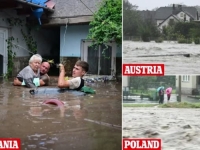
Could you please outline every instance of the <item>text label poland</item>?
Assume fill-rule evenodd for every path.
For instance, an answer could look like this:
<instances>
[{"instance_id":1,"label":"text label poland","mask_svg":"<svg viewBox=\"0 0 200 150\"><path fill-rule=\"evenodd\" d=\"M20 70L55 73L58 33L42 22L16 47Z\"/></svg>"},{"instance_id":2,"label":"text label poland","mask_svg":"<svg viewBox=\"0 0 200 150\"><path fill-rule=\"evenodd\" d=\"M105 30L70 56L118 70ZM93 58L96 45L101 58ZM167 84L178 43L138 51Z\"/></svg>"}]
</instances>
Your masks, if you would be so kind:
<instances>
[{"instance_id":1,"label":"text label poland","mask_svg":"<svg viewBox=\"0 0 200 150\"><path fill-rule=\"evenodd\" d=\"M127 139L123 139L123 150L161 150L161 139L143 139L125 138Z\"/></svg>"}]
</instances>

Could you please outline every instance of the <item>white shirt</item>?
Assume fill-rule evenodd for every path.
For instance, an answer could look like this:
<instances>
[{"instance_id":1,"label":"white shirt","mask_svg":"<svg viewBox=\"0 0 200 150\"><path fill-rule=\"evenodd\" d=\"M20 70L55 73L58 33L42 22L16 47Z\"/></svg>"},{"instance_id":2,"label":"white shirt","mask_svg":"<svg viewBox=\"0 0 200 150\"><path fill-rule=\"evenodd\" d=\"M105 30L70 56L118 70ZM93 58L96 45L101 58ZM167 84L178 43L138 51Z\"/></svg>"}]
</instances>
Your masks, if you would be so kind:
<instances>
[{"instance_id":1,"label":"white shirt","mask_svg":"<svg viewBox=\"0 0 200 150\"><path fill-rule=\"evenodd\" d=\"M75 89L79 87L81 83L81 77L77 77L73 78L69 80L68 79L69 85L69 89Z\"/></svg>"}]
</instances>

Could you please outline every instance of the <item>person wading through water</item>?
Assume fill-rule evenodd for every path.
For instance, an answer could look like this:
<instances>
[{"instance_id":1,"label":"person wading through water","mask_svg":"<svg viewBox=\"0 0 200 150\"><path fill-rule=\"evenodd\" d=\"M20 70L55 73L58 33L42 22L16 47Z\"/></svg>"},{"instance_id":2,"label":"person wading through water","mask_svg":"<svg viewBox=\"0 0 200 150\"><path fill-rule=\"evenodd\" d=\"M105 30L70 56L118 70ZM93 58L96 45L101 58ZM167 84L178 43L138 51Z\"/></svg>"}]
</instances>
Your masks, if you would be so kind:
<instances>
[{"instance_id":1,"label":"person wading through water","mask_svg":"<svg viewBox=\"0 0 200 150\"><path fill-rule=\"evenodd\" d=\"M88 72L89 66L90 65L86 62L84 61L80 61L80 60L76 62L73 69L72 74L73 79L72 77L72 79L68 80L65 79L65 73L66 75L65 69L63 64L59 64L60 70L59 79L58 77L58 82L57 86L60 88L67 88L76 90L80 90L84 85L84 80L81 78Z\"/></svg>"}]
</instances>

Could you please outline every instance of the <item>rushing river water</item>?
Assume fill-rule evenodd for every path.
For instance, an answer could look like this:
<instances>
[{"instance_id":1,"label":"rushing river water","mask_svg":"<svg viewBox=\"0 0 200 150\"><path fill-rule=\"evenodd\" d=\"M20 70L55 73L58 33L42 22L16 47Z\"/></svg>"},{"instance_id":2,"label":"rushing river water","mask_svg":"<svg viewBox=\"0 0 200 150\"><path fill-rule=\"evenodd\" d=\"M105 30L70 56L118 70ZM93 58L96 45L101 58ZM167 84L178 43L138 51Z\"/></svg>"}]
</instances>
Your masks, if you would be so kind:
<instances>
[{"instance_id":1,"label":"rushing river water","mask_svg":"<svg viewBox=\"0 0 200 150\"><path fill-rule=\"evenodd\" d=\"M179 44L175 42L166 42L166 41L162 43L148 42L139 42L127 41L123 41L123 63L160 63L165 64L165 74L186 74L184 73L191 74L200 74L200 69L198 68L198 64L200 64L200 45L190 44ZM182 55L185 54L190 54L190 57L186 57Z\"/></svg>"},{"instance_id":2,"label":"rushing river water","mask_svg":"<svg viewBox=\"0 0 200 150\"><path fill-rule=\"evenodd\" d=\"M200 113L200 109L195 109L173 108L132 108L124 107L122 117L123 115L123 137L126 138L161 138L162 142L162 150L200 150L199 142L200 144L200 125L199 121Z\"/></svg>"},{"instance_id":3,"label":"rushing river water","mask_svg":"<svg viewBox=\"0 0 200 150\"><path fill-rule=\"evenodd\" d=\"M109 150L113 149L117 150L121 150L121 83L114 82L102 83L103 82L90 83L89 86L96 90L96 94L81 96L68 92L60 93L47 93L36 95L31 95L28 88L12 86L11 82L6 82L0 81L0 138L21 138L21 145L23 150L35 149L38 150L42 149L53 150ZM58 99L64 102L64 107L58 107L51 105L43 105L42 102L47 99Z\"/></svg>"}]
</instances>

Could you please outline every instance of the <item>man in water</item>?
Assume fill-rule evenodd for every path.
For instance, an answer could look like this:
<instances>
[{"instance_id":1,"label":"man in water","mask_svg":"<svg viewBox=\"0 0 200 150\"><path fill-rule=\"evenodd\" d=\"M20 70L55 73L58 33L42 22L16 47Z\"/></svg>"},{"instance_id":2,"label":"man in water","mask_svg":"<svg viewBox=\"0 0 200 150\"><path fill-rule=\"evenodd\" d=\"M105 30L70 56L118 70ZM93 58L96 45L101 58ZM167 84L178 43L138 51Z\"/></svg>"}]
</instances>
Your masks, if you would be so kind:
<instances>
[{"instance_id":1,"label":"man in water","mask_svg":"<svg viewBox=\"0 0 200 150\"><path fill-rule=\"evenodd\" d=\"M84 80L82 78L87 72L89 68L89 64L87 62L83 61L79 61L81 60L77 61L73 69L72 76L73 78L69 80L65 80L65 69L63 64L59 64L60 70L60 72L58 80L58 87L61 88L67 88L76 90L80 90L84 85Z\"/></svg>"},{"instance_id":2,"label":"man in water","mask_svg":"<svg viewBox=\"0 0 200 150\"><path fill-rule=\"evenodd\" d=\"M48 85L49 83L49 79L50 81L48 74L47 74L50 68L50 64L47 62L43 62L40 66L39 70L40 72L38 76L39 78L37 85L42 86ZM22 78L23 74L22 76L23 72L21 70L20 72L14 80L13 85L18 86L25 85L26 83L24 85L23 80L23 76ZM31 86L34 87L34 85ZM24 70L26 67L23 69ZM20 74L21 72L21 76Z\"/></svg>"}]
</instances>

